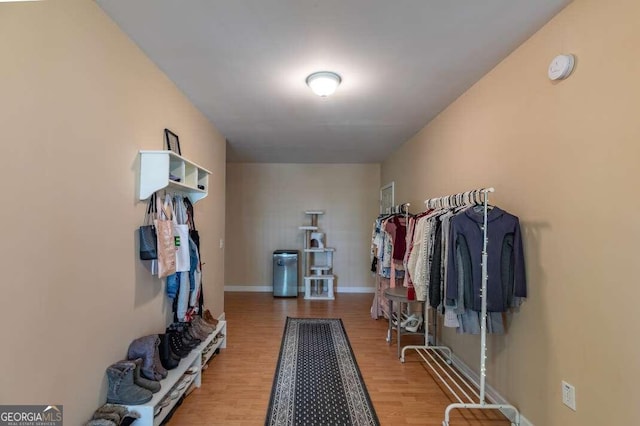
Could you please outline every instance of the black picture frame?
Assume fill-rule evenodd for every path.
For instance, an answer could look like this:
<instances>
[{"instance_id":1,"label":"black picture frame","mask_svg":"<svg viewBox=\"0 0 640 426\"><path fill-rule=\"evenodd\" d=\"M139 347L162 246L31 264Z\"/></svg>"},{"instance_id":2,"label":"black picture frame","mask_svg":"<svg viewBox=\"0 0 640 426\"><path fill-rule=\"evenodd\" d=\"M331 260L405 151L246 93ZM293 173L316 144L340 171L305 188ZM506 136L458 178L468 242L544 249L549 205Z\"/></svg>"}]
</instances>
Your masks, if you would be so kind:
<instances>
[{"instance_id":1,"label":"black picture frame","mask_svg":"<svg viewBox=\"0 0 640 426\"><path fill-rule=\"evenodd\" d=\"M181 151L180 146L179 139L178 135L177 135L168 129L165 128L164 131L165 137L165 141L167 149L176 153L181 156Z\"/></svg>"}]
</instances>

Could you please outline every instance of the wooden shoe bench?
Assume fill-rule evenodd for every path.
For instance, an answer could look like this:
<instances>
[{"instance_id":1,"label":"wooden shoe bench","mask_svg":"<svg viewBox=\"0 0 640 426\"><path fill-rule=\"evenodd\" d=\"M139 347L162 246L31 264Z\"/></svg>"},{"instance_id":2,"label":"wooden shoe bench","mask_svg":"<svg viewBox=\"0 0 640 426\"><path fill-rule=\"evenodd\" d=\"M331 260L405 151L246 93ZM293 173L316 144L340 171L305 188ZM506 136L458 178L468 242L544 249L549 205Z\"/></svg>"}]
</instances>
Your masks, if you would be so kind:
<instances>
[{"instance_id":1,"label":"wooden shoe bench","mask_svg":"<svg viewBox=\"0 0 640 426\"><path fill-rule=\"evenodd\" d=\"M220 319L215 331L208 336L206 340L197 347L186 357L181 360L177 368L169 371L167 377L160 381L161 387L160 391L154 394L152 399L144 404L127 406L128 410L138 412L141 417L134 422L133 426L159 426L184 395L192 384L199 388L201 384L202 367L211 359L218 349L226 348L226 320ZM168 400L169 404L162 408L155 417L154 414L164 400ZM193 368L194 372L190 375L187 371ZM225 318L223 313L220 318Z\"/></svg>"}]
</instances>

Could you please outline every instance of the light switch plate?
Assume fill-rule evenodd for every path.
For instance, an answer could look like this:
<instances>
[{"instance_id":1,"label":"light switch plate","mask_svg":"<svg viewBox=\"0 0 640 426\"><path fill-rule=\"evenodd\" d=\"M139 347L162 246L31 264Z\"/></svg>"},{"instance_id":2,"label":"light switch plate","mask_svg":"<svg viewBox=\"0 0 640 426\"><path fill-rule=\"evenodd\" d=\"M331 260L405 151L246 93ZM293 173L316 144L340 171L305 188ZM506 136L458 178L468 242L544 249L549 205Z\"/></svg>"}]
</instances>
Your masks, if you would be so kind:
<instances>
[{"instance_id":1,"label":"light switch plate","mask_svg":"<svg viewBox=\"0 0 640 426\"><path fill-rule=\"evenodd\" d=\"M576 395L574 386L562 380L562 393L563 403L570 408L576 412Z\"/></svg>"}]
</instances>

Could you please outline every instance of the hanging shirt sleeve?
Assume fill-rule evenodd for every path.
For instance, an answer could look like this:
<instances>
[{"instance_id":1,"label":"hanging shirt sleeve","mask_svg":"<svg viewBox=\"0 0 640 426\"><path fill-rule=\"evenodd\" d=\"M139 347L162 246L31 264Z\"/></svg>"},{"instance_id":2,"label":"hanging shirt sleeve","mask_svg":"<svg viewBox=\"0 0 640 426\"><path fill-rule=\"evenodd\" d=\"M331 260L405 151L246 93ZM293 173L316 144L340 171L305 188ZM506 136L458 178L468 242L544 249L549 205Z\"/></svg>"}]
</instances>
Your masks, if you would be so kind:
<instances>
[{"instance_id":1,"label":"hanging shirt sleeve","mask_svg":"<svg viewBox=\"0 0 640 426\"><path fill-rule=\"evenodd\" d=\"M523 298L527 297L527 291L525 267L523 248L519 220L517 217L514 235L514 295L515 297L513 302L514 306L519 306L522 301L518 298Z\"/></svg>"}]
</instances>

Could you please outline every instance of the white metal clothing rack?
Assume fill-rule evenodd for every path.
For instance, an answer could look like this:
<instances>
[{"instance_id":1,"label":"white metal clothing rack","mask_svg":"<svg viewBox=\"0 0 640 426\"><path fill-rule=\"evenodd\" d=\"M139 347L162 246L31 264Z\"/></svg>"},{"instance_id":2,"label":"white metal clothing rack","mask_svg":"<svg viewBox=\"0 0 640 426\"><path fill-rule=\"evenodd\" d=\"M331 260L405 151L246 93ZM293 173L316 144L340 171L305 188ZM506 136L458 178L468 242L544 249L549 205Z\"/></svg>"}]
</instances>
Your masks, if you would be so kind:
<instances>
[{"instance_id":1,"label":"white metal clothing rack","mask_svg":"<svg viewBox=\"0 0 640 426\"><path fill-rule=\"evenodd\" d=\"M387 209L386 214L403 214L408 215L409 213L408 211L411 204L409 203L404 203L388 208Z\"/></svg>"},{"instance_id":2,"label":"white metal clothing rack","mask_svg":"<svg viewBox=\"0 0 640 426\"><path fill-rule=\"evenodd\" d=\"M486 367L487 303L487 262L488 224L487 216L488 208L488 194L494 192L494 188L486 188L425 200L427 208L449 208L480 203L483 207L484 218L483 229L481 308L481 337L480 360L480 375L479 392L466 378L461 376L451 365L451 349L445 346L431 346L426 341L424 346L411 345L403 347L400 361L404 363L406 350L415 350L433 372L442 382L458 402L450 404L446 407L443 426L449 426L450 412L455 409L487 409L510 410L514 415L511 426L520 426L520 414L516 407L508 404L492 404L486 402ZM446 353L446 358L441 354Z\"/></svg>"}]
</instances>

